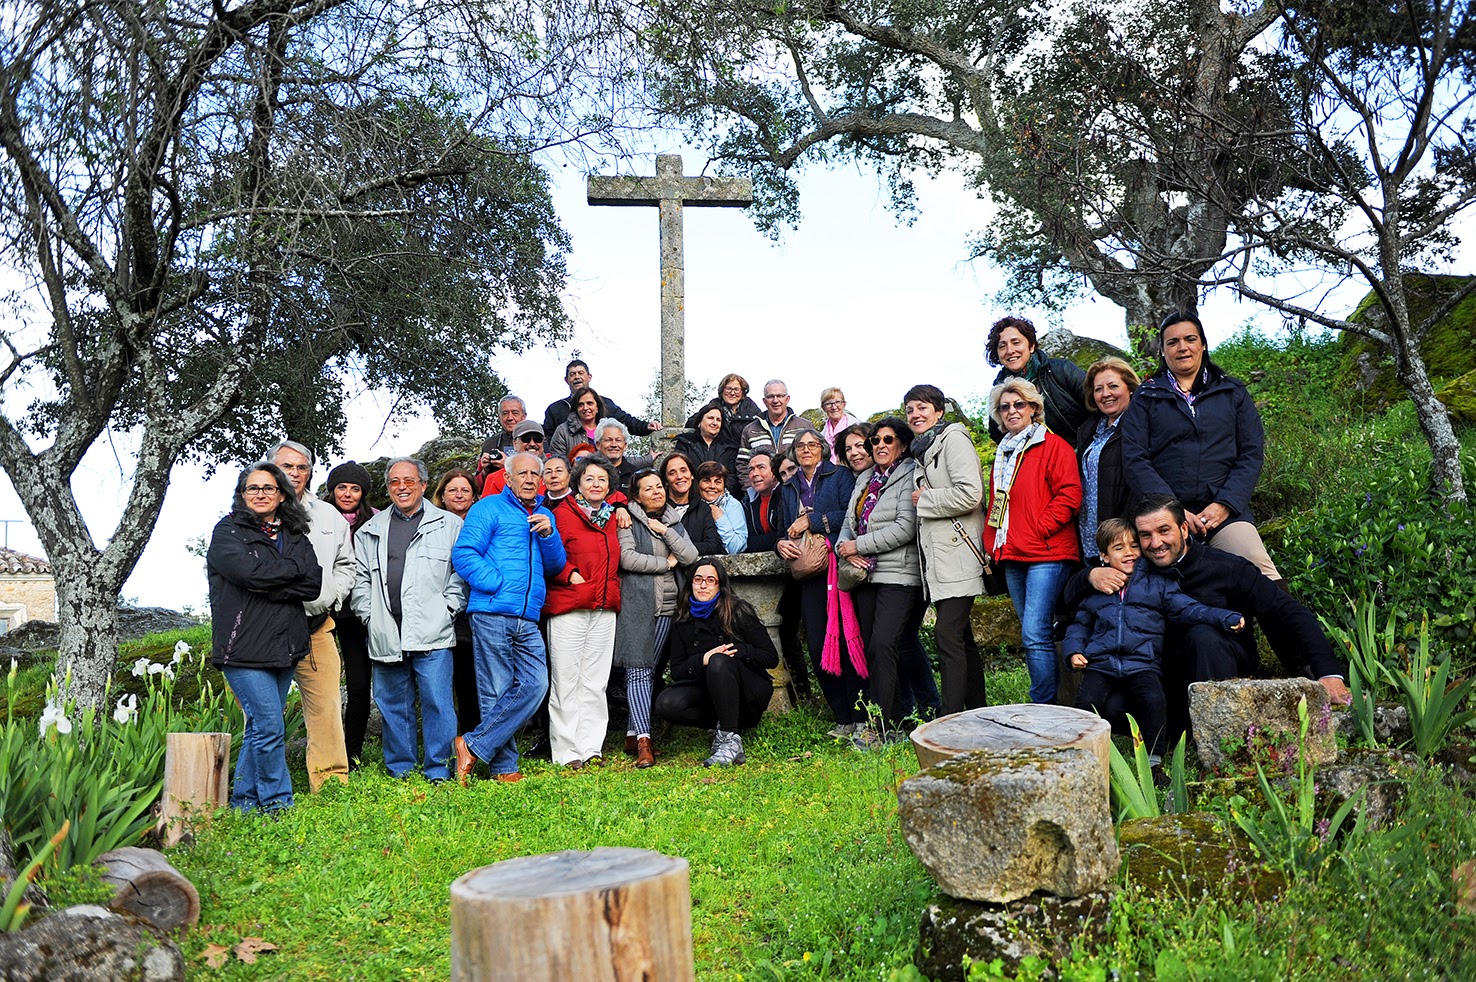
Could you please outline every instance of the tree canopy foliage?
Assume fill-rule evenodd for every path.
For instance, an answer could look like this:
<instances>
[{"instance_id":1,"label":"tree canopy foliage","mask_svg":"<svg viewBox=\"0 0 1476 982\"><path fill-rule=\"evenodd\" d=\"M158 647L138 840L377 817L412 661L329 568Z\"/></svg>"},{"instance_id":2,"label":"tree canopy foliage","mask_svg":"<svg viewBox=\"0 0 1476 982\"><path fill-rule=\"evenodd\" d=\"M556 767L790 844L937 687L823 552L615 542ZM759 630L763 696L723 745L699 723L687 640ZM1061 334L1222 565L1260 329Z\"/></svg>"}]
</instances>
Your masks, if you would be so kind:
<instances>
[{"instance_id":1,"label":"tree canopy foliage","mask_svg":"<svg viewBox=\"0 0 1476 982\"><path fill-rule=\"evenodd\" d=\"M559 300L567 241L551 210L546 175L529 154L614 134L622 123L616 99L629 76L613 21L594 2L502 0L250 0L232 5L196 0L134 4L17 0L0 21L0 262L21 277L2 342L0 456L58 573L62 663L83 698L96 699L115 649L113 601L152 532L172 466L185 453L247 460L263 451L283 425L317 447L333 446L345 385L388 386L412 402L432 394L471 417L485 409L492 353L559 336L568 328ZM91 447L111 431L131 432L139 448L123 518L98 547L71 494L70 479Z\"/></svg>"}]
</instances>

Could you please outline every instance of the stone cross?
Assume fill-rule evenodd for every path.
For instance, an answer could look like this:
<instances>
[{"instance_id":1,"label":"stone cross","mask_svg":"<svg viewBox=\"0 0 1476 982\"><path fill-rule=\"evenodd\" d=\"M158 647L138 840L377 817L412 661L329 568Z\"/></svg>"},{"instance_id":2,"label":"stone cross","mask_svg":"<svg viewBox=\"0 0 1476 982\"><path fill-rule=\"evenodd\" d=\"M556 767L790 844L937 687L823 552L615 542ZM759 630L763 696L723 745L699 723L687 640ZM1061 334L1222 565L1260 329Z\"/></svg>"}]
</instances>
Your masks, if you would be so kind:
<instances>
[{"instance_id":1,"label":"stone cross","mask_svg":"<svg viewBox=\"0 0 1476 982\"><path fill-rule=\"evenodd\" d=\"M659 206L659 241L661 272L661 420L668 426L681 427L685 419L684 258L682 206L745 207L752 203L752 183L744 178L682 177L682 158L678 155L657 155L656 177L589 176L586 193L590 205Z\"/></svg>"}]
</instances>

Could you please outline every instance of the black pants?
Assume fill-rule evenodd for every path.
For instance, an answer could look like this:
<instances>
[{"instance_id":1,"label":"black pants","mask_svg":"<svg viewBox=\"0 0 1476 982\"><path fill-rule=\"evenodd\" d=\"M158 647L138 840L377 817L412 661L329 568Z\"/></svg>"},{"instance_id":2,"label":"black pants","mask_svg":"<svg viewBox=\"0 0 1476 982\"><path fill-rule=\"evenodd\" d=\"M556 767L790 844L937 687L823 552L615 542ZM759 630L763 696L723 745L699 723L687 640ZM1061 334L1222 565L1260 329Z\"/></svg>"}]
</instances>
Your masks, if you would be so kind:
<instances>
[{"instance_id":1,"label":"black pants","mask_svg":"<svg viewBox=\"0 0 1476 982\"><path fill-rule=\"evenodd\" d=\"M1212 625L1192 625L1181 631L1171 631L1166 641L1165 649L1163 686L1167 697L1167 733L1169 742L1174 743L1190 726L1187 690L1189 684L1200 681L1213 681L1247 677L1255 674L1256 661L1254 656L1238 638Z\"/></svg>"},{"instance_id":2,"label":"black pants","mask_svg":"<svg viewBox=\"0 0 1476 982\"><path fill-rule=\"evenodd\" d=\"M800 642L800 632L802 621L801 581L787 580L777 608L781 623L779 628L780 650L791 676L792 685L799 696L807 696L810 692L809 672Z\"/></svg>"},{"instance_id":3,"label":"black pants","mask_svg":"<svg viewBox=\"0 0 1476 982\"><path fill-rule=\"evenodd\" d=\"M898 651L898 666L900 678L899 699L904 717L915 714L924 723L938 717L941 704L939 692L932 665L922 644L918 632L915 630L904 635ZM920 602L919 627L921 623L921 614L925 612L925 603Z\"/></svg>"},{"instance_id":4,"label":"black pants","mask_svg":"<svg viewBox=\"0 0 1476 982\"><path fill-rule=\"evenodd\" d=\"M813 668L821 691L836 721L843 724L865 721L865 713L856 706L866 688L866 683L856 671L842 640L840 660L840 675L832 675L821 670L821 663L825 636L828 625L827 602L828 583L824 575L799 582L800 609L803 621L810 664Z\"/></svg>"},{"instance_id":5,"label":"black pants","mask_svg":"<svg viewBox=\"0 0 1476 982\"><path fill-rule=\"evenodd\" d=\"M728 732L738 732L756 725L762 717L772 695L772 684L768 679L746 669L731 656L714 655L705 666L702 679L675 682L665 687L654 700L652 714L676 724L708 729L716 726Z\"/></svg>"},{"instance_id":6,"label":"black pants","mask_svg":"<svg viewBox=\"0 0 1476 982\"><path fill-rule=\"evenodd\" d=\"M1115 694L1125 697L1125 710L1133 715L1151 754L1163 756L1166 744L1167 701L1162 680L1156 672L1145 671L1123 676L1112 676L1088 668L1080 673L1081 681L1075 705L1077 709L1097 712L1106 719L1109 702Z\"/></svg>"},{"instance_id":7,"label":"black pants","mask_svg":"<svg viewBox=\"0 0 1476 982\"><path fill-rule=\"evenodd\" d=\"M905 717L905 703L913 700L903 698L899 654L909 636L915 636L925 611L922 587L890 584L868 584L852 592L861 629L866 642L870 700L878 706L885 728L900 728ZM865 722L863 713L843 722Z\"/></svg>"},{"instance_id":8,"label":"black pants","mask_svg":"<svg viewBox=\"0 0 1476 982\"><path fill-rule=\"evenodd\" d=\"M458 733L464 734L476 729L480 722L480 709L473 648L468 624L465 638L461 629L461 619L468 616L464 613L458 616L457 640L452 650L453 685Z\"/></svg>"},{"instance_id":9,"label":"black pants","mask_svg":"<svg viewBox=\"0 0 1476 982\"><path fill-rule=\"evenodd\" d=\"M938 651L941 679L941 713L946 715L986 706L985 680L982 659L975 640L969 616L975 597L957 597L936 601L935 643Z\"/></svg>"},{"instance_id":10,"label":"black pants","mask_svg":"<svg viewBox=\"0 0 1476 982\"><path fill-rule=\"evenodd\" d=\"M351 612L341 611L335 618L334 634L337 638L345 673L346 695L344 726L346 752L352 767L361 757L371 705L371 689L372 669L367 650L367 628Z\"/></svg>"}]
</instances>

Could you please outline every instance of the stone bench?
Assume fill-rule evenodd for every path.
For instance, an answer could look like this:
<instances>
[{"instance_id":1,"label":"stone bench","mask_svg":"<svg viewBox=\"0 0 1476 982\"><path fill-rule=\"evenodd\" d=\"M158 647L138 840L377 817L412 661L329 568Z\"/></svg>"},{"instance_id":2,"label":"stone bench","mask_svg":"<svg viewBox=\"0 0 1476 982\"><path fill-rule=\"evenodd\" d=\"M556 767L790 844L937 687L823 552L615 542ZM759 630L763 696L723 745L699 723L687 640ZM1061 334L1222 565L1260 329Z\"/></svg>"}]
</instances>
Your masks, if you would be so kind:
<instances>
[{"instance_id":1,"label":"stone bench","mask_svg":"<svg viewBox=\"0 0 1476 982\"><path fill-rule=\"evenodd\" d=\"M927 768L903 782L898 792L900 824L909 847L946 894L960 899L1004 903L1042 891L1062 897L1078 897L1106 886L1116 875L1119 859L1110 813L1107 775L1094 751L1079 746L967 751Z\"/></svg>"}]
</instances>

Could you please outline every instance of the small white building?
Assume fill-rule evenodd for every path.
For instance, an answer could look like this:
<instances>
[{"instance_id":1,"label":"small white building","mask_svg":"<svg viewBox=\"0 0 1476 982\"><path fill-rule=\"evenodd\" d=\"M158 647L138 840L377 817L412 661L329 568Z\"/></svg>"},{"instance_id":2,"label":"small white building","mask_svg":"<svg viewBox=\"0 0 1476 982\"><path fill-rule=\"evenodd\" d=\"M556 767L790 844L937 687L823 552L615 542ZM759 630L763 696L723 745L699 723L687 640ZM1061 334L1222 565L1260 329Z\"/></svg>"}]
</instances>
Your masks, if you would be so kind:
<instances>
[{"instance_id":1,"label":"small white building","mask_svg":"<svg viewBox=\"0 0 1476 982\"><path fill-rule=\"evenodd\" d=\"M0 634L7 633L30 620L57 621L56 587L53 568L49 562L8 548L0 547Z\"/></svg>"}]
</instances>

